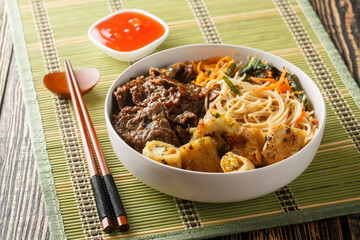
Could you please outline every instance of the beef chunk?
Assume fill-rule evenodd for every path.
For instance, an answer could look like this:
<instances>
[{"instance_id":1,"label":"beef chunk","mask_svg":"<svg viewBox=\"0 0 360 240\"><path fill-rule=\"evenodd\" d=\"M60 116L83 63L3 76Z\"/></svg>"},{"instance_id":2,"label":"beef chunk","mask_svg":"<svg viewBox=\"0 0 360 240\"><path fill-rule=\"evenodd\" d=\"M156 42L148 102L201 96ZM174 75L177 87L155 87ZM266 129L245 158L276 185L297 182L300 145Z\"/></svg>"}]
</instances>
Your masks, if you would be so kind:
<instances>
[{"instance_id":1,"label":"beef chunk","mask_svg":"<svg viewBox=\"0 0 360 240\"><path fill-rule=\"evenodd\" d=\"M187 130L198 125L198 119L203 117L205 113L204 102L207 91L206 89L187 82L194 73L191 65L184 66L180 64L175 64L162 69L155 68L151 68L147 77L140 76L117 88L114 95L118 108L112 117L112 124L119 135L131 146L138 151L141 152L147 141L155 140L162 141L177 146L185 143L189 141L190 135Z\"/></svg>"},{"instance_id":2,"label":"beef chunk","mask_svg":"<svg viewBox=\"0 0 360 240\"><path fill-rule=\"evenodd\" d=\"M197 75L197 71L192 68L194 67L190 64L186 65L182 64L174 64L159 70L161 69L155 68L151 68L150 71L150 76L157 76L161 75L169 79L174 79L177 81L184 83L189 83L193 80L195 80Z\"/></svg>"},{"instance_id":3,"label":"beef chunk","mask_svg":"<svg viewBox=\"0 0 360 240\"><path fill-rule=\"evenodd\" d=\"M180 144L179 140L174 130L172 130L169 122L166 118L167 114L165 106L159 102L154 102L148 105L150 106L144 108L140 107L126 107L121 110L119 115L113 115L112 120L115 129L124 140L138 151L142 151L147 141L153 140L157 140L161 141L177 146L181 145Z\"/></svg>"}]
</instances>

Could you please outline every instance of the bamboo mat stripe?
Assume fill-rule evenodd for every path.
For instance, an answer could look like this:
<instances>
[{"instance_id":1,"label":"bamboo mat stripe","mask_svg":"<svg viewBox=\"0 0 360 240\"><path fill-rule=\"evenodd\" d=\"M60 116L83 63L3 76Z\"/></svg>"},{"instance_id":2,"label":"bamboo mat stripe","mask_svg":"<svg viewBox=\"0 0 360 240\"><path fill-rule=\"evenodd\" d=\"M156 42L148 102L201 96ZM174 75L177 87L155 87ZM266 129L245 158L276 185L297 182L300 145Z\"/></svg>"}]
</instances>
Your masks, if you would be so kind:
<instances>
[{"instance_id":1,"label":"bamboo mat stripe","mask_svg":"<svg viewBox=\"0 0 360 240\"><path fill-rule=\"evenodd\" d=\"M25 99L30 99L25 103L31 123L32 135L42 190L44 195L51 235L55 239L134 239L183 239L204 238L342 215L360 211L360 190L358 186L360 179L359 138L359 98L355 96L360 89L350 89L353 80L323 29L319 29L319 21L307 0L264 0L259 4L249 0L244 0L239 4L229 1L219 2L215 0L181 0L167 1L147 0L84 0L80 1L40 0L18 0L19 7L15 1L6 0L13 29L21 29L14 34L16 57L26 63L19 68ZM295 181L273 193L253 200L226 204L209 204L187 201L168 196L150 188L131 175L119 162L110 145L103 117L103 97L118 74L131 64L119 62L110 58L95 48L86 36L88 27L97 19L109 13L122 9L140 7L164 19L170 26L170 35L158 50L194 43L235 44L258 48L278 55L295 64L316 80L324 95L328 114L324 137L316 157L306 171ZM126 209L131 228L127 233L102 234L98 220L75 120L70 102L52 95L42 84L41 79L45 73L61 70L61 64L64 59L70 59L75 67L98 67L103 75L98 85L85 99L107 161ZM74 30L69 32L68 25Z\"/></svg>"},{"instance_id":2,"label":"bamboo mat stripe","mask_svg":"<svg viewBox=\"0 0 360 240\"><path fill-rule=\"evenodd\" d=\"M119 11L120 10L124 9L124 5L122 0L107 0L108 2L109 8L111 12Z\"/></svg>"},{"instance_id":3,"label":"bamboo mat stripe","mask_svg":"<svg viewBox=\"0 0 360 240\"><path fill-rule=\"evenodd\" d=\"M87 237L93 237L102 238L103 234L101 226L99 223L96 211L96 206L92 192L89 177L85 160L81 150L81 143L78 135L76 131L76 126L74 122L74 117L70 108L69 101L60 98L52 94L53 104L54 104L59 128L64 150L66 153L66 161L68 165L68 169L71 174L72 186L75 191L76 200L79 207L79 212L83 227L84 235ZM57 72L61 71L61 63L58 54L52 28L49 19L44 1L40 0L34 0L31 2L33 9L35 22L36 22L39 38L41 42L41 46L45 67L47 73Z\"/></svg>"},{"instance_id":4,"label":"bamboo mat stripe","mask_svg":"<svg viewBox=\"0 0 360 240\"><path fill-rule=\"evenodd\" d=\"M206 43L221 44L222 42L213 20L211 17L209 12L205 4L202 0L188 0L188 2L195 16L199 26L205 39Z\"/></svg>"}]
</instances>

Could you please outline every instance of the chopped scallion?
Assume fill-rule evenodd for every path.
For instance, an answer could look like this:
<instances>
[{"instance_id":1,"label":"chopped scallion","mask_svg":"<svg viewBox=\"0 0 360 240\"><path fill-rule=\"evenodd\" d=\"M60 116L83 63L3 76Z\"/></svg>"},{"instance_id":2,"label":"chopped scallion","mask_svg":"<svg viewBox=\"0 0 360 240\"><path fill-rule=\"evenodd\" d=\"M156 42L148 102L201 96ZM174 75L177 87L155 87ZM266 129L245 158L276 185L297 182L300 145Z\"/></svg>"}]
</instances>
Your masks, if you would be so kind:
<instances>
[{"instance_id":1,"label":"chopped scallion","mask_svg":"<svg viewBox=\"0 0 360 240\"><path fill-rule=\"evenodd\" d=\"M221 77L223 78L225 82L236 95L241 95L240 91L236 88L236 86L229 80L231 79L229 79L225 76Z\"/></svg>"}]
</instances>

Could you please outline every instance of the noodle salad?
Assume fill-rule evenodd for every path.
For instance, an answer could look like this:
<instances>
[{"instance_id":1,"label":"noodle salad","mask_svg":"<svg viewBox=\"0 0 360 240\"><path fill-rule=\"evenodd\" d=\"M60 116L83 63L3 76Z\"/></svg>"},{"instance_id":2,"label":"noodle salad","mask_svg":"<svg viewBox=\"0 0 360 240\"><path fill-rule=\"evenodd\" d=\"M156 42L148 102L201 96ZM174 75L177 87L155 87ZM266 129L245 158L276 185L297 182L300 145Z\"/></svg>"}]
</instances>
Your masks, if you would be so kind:
<instances>
[{"instance_id":1,"label":"noodle salad","mask_svg":"<svg viewBox=\"0 0 360 240\"><path fill-rule=\"evenodd\" d=\"M282 123L292 127L298 128L306 131L306 143L310 141L316 133L318 120L314 116L314 112L309 109L309 102L304 93L298 86L298 80L296 76L288 72L286 68L280 70L269 64L265 61L256 56L250 56L248 64L237 63L228 56L223 58L216 57L203 61L192 62L198 72L197 78L193 83L200 86L204 86L210 90L211 94L208 95L205 102L205 109L214 109L228 114L234 118L241 126L245 127L258 128L265 134L267 134L269 127L272 123Z\"/></svg>"}]
</instances>

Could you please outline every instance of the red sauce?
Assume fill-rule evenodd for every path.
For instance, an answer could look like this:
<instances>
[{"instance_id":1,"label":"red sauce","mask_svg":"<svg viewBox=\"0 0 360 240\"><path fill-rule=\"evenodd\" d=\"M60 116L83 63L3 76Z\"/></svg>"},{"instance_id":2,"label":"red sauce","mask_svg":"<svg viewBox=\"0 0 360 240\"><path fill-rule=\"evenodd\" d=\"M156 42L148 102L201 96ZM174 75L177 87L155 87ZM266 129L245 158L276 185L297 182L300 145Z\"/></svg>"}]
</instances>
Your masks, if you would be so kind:
<instances>
[{"instance_id":1,"label":"red sauce","mask_svg":"<svg viewBox=\"0 0 360 240\"><path fill-rule=\"evenodd\" d=\"M92 30L92 34L95 39L99 42L112 49L126 52L136 50L141 48L145 46L159 38L165 33L165 28L157 21L152 18L147 16L143 14L132 12L126 12L124 13L120 13L104 21L99 24Z\"/></svg>"}]
</instances>

